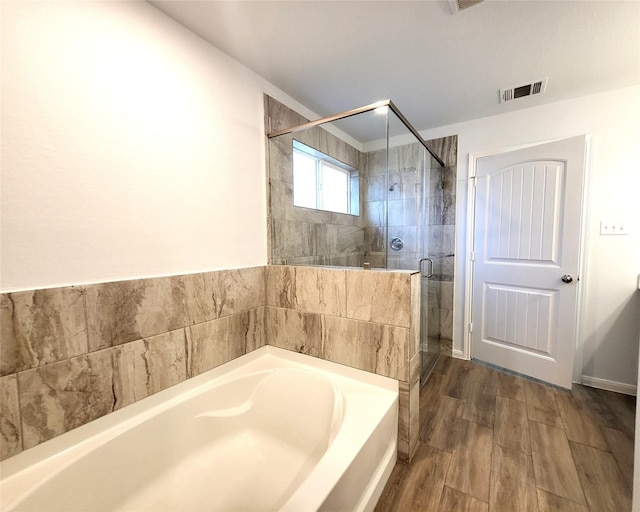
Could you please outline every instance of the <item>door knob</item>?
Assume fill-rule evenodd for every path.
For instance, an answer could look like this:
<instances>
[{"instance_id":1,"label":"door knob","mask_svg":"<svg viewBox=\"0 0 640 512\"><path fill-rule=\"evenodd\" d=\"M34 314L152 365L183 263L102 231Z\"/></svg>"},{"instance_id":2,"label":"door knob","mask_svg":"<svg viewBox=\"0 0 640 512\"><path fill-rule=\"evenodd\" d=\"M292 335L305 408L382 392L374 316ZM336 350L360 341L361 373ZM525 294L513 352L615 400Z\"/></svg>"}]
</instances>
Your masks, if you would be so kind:
<instances>
[{"instance_id":1,"label":"door knob","mask_svg":"<svg viewBox=\"0 0 640 512\"><path fill-rule=\"evenodd\" d=\"M573 280L572 276L570 275L565 275L560 279L565 283L571 283Z\"/></svg>"}]
</instances>

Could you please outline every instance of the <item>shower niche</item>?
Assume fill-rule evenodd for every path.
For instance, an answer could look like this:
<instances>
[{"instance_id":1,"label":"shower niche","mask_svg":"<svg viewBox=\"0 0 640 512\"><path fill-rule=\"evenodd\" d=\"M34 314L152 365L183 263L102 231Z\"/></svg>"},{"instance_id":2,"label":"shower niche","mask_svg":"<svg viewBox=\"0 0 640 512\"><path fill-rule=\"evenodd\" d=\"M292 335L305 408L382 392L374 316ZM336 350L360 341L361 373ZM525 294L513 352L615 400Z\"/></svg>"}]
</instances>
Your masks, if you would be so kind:
<instances>
[{"instance_id":1,"label":"shower niche","mask_svg":"<svg viewBox=\"0 0 640 512\"><path fill-rule=\"evenodd\" d=\"M265 126L267 135L268 183L268 238L269 264L314 265L416 271L421 273L421 324L422 374L426 375L442 350L451 354L451 340L455 209L456 136L425 142L399 110L389 100L312 122L265 94Z\"/></svg>"}]
</instances>

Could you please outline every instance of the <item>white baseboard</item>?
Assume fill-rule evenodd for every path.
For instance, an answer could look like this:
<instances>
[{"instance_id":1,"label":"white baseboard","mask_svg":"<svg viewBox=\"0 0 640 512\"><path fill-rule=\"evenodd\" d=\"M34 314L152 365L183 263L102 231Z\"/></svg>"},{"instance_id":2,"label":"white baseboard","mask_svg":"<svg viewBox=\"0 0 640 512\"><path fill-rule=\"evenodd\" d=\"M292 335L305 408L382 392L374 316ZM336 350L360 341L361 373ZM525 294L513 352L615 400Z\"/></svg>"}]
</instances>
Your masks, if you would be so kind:
<instances>
[{"instance_id":1,"label":"white baseboard","mask_svg":"<svg viewBox=\"0 0 640 512\"><path fill-rule=\"evenodd\" d=\"M581 378L583 385L629 395L636 395L637 391L637 386L629 384L583 375Z\"/></svg>"},{"instance_id":2,"label":"white baseboard","mask_svg":"<svg viewBox=\"0 0 640 512\"><path fill-rule=\"evenodd\" d=\"M452 357L461 359L465 359L463 350L457 349L452 349Z\"/></svg>"}]
</instances>

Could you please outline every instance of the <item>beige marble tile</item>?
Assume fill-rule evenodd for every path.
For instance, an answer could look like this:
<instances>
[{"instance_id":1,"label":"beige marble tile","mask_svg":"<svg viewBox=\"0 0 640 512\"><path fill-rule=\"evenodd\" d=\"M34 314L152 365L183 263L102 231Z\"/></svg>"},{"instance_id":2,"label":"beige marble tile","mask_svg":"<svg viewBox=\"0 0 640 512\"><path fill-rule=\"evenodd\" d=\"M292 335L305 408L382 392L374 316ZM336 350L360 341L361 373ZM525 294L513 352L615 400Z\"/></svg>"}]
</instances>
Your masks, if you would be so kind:
<instances>
[{"instance_id":1,"label":"beige marble tile","mask_svg":"<svg viewBox=\"0 0 640 512\"><path fill-rule=\"evenodd\" d=\"M410 397L409 382L399 381L399 392L398 427L398 455L401 460L409 461L411 455L410 438Z\"/></svg>"},{"instance_id":2,"label":"beige marble tile","mask_svg":"<svg viewBox=\"0 0 640 512\"><path fill-rule=\"evenodd\" d=\"M455 166L457 161L457 135L448 136L427 141L428 146L433 150L436 155L438 155L445 165L450 166Z\"/></svg>"},{"instance_id":3,"label":"beige marble tile","mask_svg":"<svg viewBox=\"0 0 640 512\"><path fill-rule=\"evenodd\" d=\"M265 301L265 267L250 267L237 269L217 271L201 274L189 275L180 277L184 282L185 298L187 314L187 321L191 325L261 307Z\"/></svg>"},{"instance_id":4,"label":"beige marble tile","mask_svg":"<svg viewBox=\"0 0 640 512\"><path fill-rule=\"evenodd\" d=\"M289 107L285 105L273 98L265 94L265 111L266 132L268 133L279 130L293 127L307 122L308 120ZM269 139L273 141L278 139Z\"/></svg>"},{"instance_id":5,"label":"beige marble tile","mask_svg":"<svg viewBox=\"0 0 640 512\"><path fill-rule=\"evenodd\" d=\"M84 292L82 287L66 287L60 288L10 293L2 295L2 375L37 367L72 357L88 352L87 331L85 317Z\"/></svg>"},{"instance_id":6,"label":"beige marble tile","mask_svg":"<svg viewBox=\"0 0 640 512\"><path fill-rule=\"evenodd\" d=\"M218 283L217 272L208 272L206 273L199 273L181 276L184 289L185 317L185 325L189 325L204 322L218 318L218 311L215 306L221 291L218 287Z\"/></svg>"},{"instance_id":7,"label":"beige marble tile","mask_svg":"<svg viewBox=\"0 0 640 512\"><path fill-rule=\"evenodd\" d=\"M315 249L315 224L307 222L284 221L272 218L271 223L272 241L271 239L273 249L272 254L272 258L288 258L304 256L312 256L316 254Z\"/></svg>"},{"instance_id":8,"label":"beige marble tile","mask_svg":"<svg viewBox=\"0 0 640 512\"><path fill-rule=\"evenodd\" d=\"M428 308L435 309L440 309L441 299L441 288L442 282L428 279L426 285L426 297Z\"/></svg>"},{"instance_id":9,"label":"beige marble tile","mask_svg":"<svg viewBox=\"0 0 640 512\"><path fill-rule=\"evenodd\" d=\"M143 340L147 354L148 366L148 387L151 395L186 380L187 376L187 350L185 333L184 329L179 329L174 331L148 338Z\"/></svg>"},{"instance_id":10,"label":"beige marble tile","mask_svg":"<svg viewBox=\"0 0 640 512\"><path fill-rule=\"evenodd\" d=\"M421 312L421 284L422 280L420 274L411 274L410 281L411 290L410 315L410 334L409 357L411 358L419 352L422 331Z\"/></svg>"},{"instance_id":11,"label":"beige marble tile","mask_svg":"<svg viewBox=\"0 0 640 512\"><path fill-rule=\"evenodd\" d=\"M409 329L336 317L323 316L322 341L324 358L332 361L408 382L409 378L409 360L408 355Z\"/></svg>"},{"instance_id":12,"label":"beige marble tile","mask_svg":"<svg viewBox=\"0 0 640 512\"><path fill-rule=\"evenodd\" d=\"M321 315L301 312L289 309L277 308L268 306L265 312L265 336L267 344L317 357L322 357L322 326Z\"/></svg>"},{"instance_id":13,"label":"beige marble tile","mask_svg":"<svg viewBox=\"0 0 640 512\"><path fill-rule=\"evenodd\" d=\"M0 461L22 451L22 440L19 409L17 381L17 376L14 374L0 378Z\"/></svg>"},{"instance_id":14,"label":"beige marble tile","mask_svg":"<svg viewBox=\"0 0 640 512\"><path fill-rule=\"evenodd\" d=\"M442 178L442 187L443 195L456 195L456 181L457 180L456 173L456 166L447 166L443 169Z\"/></svg>"},{"instance_id":15,"label":"beige marble tile","mask_svg":"<svg viewBox=\"0 0 640 512\"><path fill-rule=\"evenodd\" d=\"M94 353L77 357L19 373L18 381L23 432L23 444L25 449L29 448L113 411L116 403L113 386L112 350L104 350Z\"/></svg>"},{"instance_id":16,"label":"beige marble tile","mask_svg":"<svg viewBox=\"0 0 640 512\"><path fill-rule=\"evenodd\" d=\"M259 348L266 345L265 328L265 322L266 308L265 306L246 312L248 318L248 322L246 325L245 335L246 343L246 353L248 353Z\"/></svg>"},{"instance_id":17,"label":"beige marble tile","mask_svg":"<svg viewBox=\"0 0 640 512\"><path fill-rule=\"evenodd\" d=\"M423 324L425 320L427 324L427 332L429 337L440 337L440 309L428 308L426 319L423 318Z\"/></svg>"},{"instance_id":18,"label":"beige marble tile","mask_svg":"<svg viewBox=\"0 0 640 512\"><path fill-rule=\"evenodd\" d=\"M271 306L290 308L305 312L327 314L335 316L344 316L346 312L346 274L345 270L315 267L269 266L267 270L267 304Z\"/></svg>"},{"instance_id":19,"label":"beige marble tile","mask_svg":"<svg viewBox=\"0 0 640 512\"><path fill-rule=\"evenodd\" d=\"M116 400L114 409L118 409L186 380L187 376L187 354L185 333L184 328L171 332L121 345L112 350L113 366L113 383Z\"/></svg>"},{"instance_id":20,"label":"beige marble tile","mask_svg":"<svg viewBox=\"0 0 640 512\"><path fill-rule=\"evenodd\" d=\"M370 253L373 252L383 252L385 249L385 245L384 228L380 226L368 226L364 228L365 232L365 250Z\"/></svg>"},{"instance_id":21,"label":"beige marble tile","mask_svg":"<svg viewBox=\"0 0 640 512\"><path fill-rule=\"evenodd\" d=\"M385 175L387 171L387 149L383 149L366 153L366 172L368 176Z\"/></svg>"},{"instance_id":22,"label":"beige marble tile","mask_svg":"<svg viewBox=\"0 0 640 512\"><path fill-rule=\"evenodd\" d=\"M338 225L337 230L337 234L335 250L334 252L342 254L343 253L350 253L363 252L365 245L365 235L364 228L359 226L348 226Z\"/></svg>"},{"instance_id":23,"label":"beige marble tile","mask_svg":"<svg viewBox=\"0 0 640 512\"><path fill-rule=\"evenodd\" d=\"M320 313L335 316L344 316L346 312L346 271L342 270L310 267L295 267L295 308L301 311L313 313Z\"/></svg>"},{"instance_id":24,"label":"beige marble tile","mask_svg":"<svg viewBox=\"0 0 640 512\"><path fill-rule=\"evenodd\" d=\"M112 354L113 376L113 385L115 402L114 410L127 406L150 395L149 382L149 367L148 356L144 340L138 340L123 344L108 350Z\"/></svg>"},{"instance_id":25,"label":"beige marble tile","mask_svg":"<svg viewBox=\"0 0 640 512\"><path fill-rule=\"evenodd\" d=\"M276 139L270 139L268 144L269 174L269 179L292 184L293 180L292 158L293 150L291 137L280 137Z\"/></svg>"},{"instance_id":26,"label":"beige marble tile","mask_svg":"<svg viewBox=\"0 0 640 512\"><path fill-rule=\"evenodd\" d=\"M442 309L446 309L453 310L453 282L449 281L450 282L440 282L440 301Z\"/></svg>"},{"instance_id":27,"label":"beige marble tile","mask_svg":"<svg viewBox=\"0 0 640 512\"><path fill-rule=\"evenodd\" d=\"M270 265L266 267L266 305L269 306L294 309L296 304L295 300L296 288L295 278L296 274L295 271L296 267L284 265Z\"/></svg>"},{"instance_id":28,"label":"beige marble tile","mask_svg":"<svg viewBox=\"0 0 640 512\"><path fill-rule=\"evenodd\" d=\"M249 268L244 268L220 271L215 273L218 280L219 296L214 298L214 307L218 312L218 316L221 317L255 309L264 305L265 301L265 271L264 267L253 267Z\"/></svg>"},{"instance_id":29,"label":"beige marble tile","mask_svg":"<svg viewBox=\"0 0 640 512\"><path fill-rule=\"evenodd\" d=\"M409 440L410 456L412 457L417 447L419 439L420 423L419 405L420 403L420 362L421 355L417 352L411 359L409 364L410 368L409 410Z\"/></svg>"},{"instance_id":30,"label":"beige marble tile","mask_svg":"<svg viewBox=\"0 0 640 512\"><path fill-rule=\"evenodd\" d=\"M245 354L247 345L254 346L262 342L262 323L255 310L251 310L197 325L191 326L187 328L191 348L190 361L190 374L194 376L209 370Z\"/></svg>"},{"instance_id":31,"label":"beige marble tile","mask_svg":"<svg viewBox=\"0 0 640 512\"><path fill-rule=\"evenodd\" d=\"M444 194L442 200L442 225L455 225L455 218L456 196L452 194Z\"/></svg>"},{"instance_id":32,"label":"beige marble tile","mask_svg":"<svg viewBox=\"0 0 640 512\"><path fill-rule=\"evenodd\" d=\"M184 277L167 277L98 284L86 287L87 317L90 351L97 350L171 331L183 327L186 323L186 315L184 285Z\"/></svg>"},{"instance_id":33,"label":"beige marble tile","mask_svg":"<svg viewBox=\"0 0 640 512\"><path fill-rule=\"evenodd\" d=\"M386 224L386 202L382 201L378 201L374 202L365 202L363 206L364 210L364 218L366 222L366 225L371 226L384 228ZM381 240L382 246L384 248L386 244L385 239Z\"/></svg>"},{"instance_id":34,"label":"beige marble tile","mask_svg":"<svg viewBox=\"0 0 640 512\"><path fill-rule=\"evenodd\" d=\"M347 273L347 317L355 319L410 328L411 306L410 308L411 298L410 275L388 272L376 272L352 271Z\"/></svg>"},{"instance_id":35,"label":"beige marble tile","mask_svg":"<svg viewBox=\"0 0 640 512\"><path fill-rule=\"evenodd\" d=\"M9 294L0 294L0 377L12 374L19 370L23 366L23 362L15 332L13 320L14 305L10 298Z\"/></svg>"},{"instance_id":36,"label":"beige marble tile","mask_svg":"<svg viewBox=\"0 0 640 512\"><path fill-rule=\"evenodd\" d=\"M440 337L448 339L452 339L453 327L453 310L441 309L440 312Z\"/></svg>"}]
</instances>

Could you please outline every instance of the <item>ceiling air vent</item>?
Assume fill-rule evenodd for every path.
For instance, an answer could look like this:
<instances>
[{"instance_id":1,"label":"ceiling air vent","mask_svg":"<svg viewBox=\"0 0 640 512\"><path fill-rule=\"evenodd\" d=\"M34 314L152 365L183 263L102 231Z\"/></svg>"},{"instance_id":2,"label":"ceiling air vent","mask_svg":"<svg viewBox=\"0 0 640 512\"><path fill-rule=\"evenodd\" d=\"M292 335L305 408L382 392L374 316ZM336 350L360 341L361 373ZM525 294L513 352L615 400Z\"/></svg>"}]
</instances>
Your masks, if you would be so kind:
<instances>
[{"instance_id":1,"label":"ceiling air vent","mask_svg":"<svg viewBox=\"0 0 640 512\"><path fill-rule=\"evenodd\" d=\"M452 12L452 14L456 14L460 11L466 9L475 5L483 1L484 0L448 0L449 6Z\"/></svg>"},{"instance_id":2,"label":"ceiling air vent","mask_svg":"<svg viewBox=\"0 0 640 512\"><path fill-rule=\"evenodd\" d=\"M546 89L548 78L525 85L500 90L500 103L527 96L544 93Z\"/></svg>"}]
</instances>

